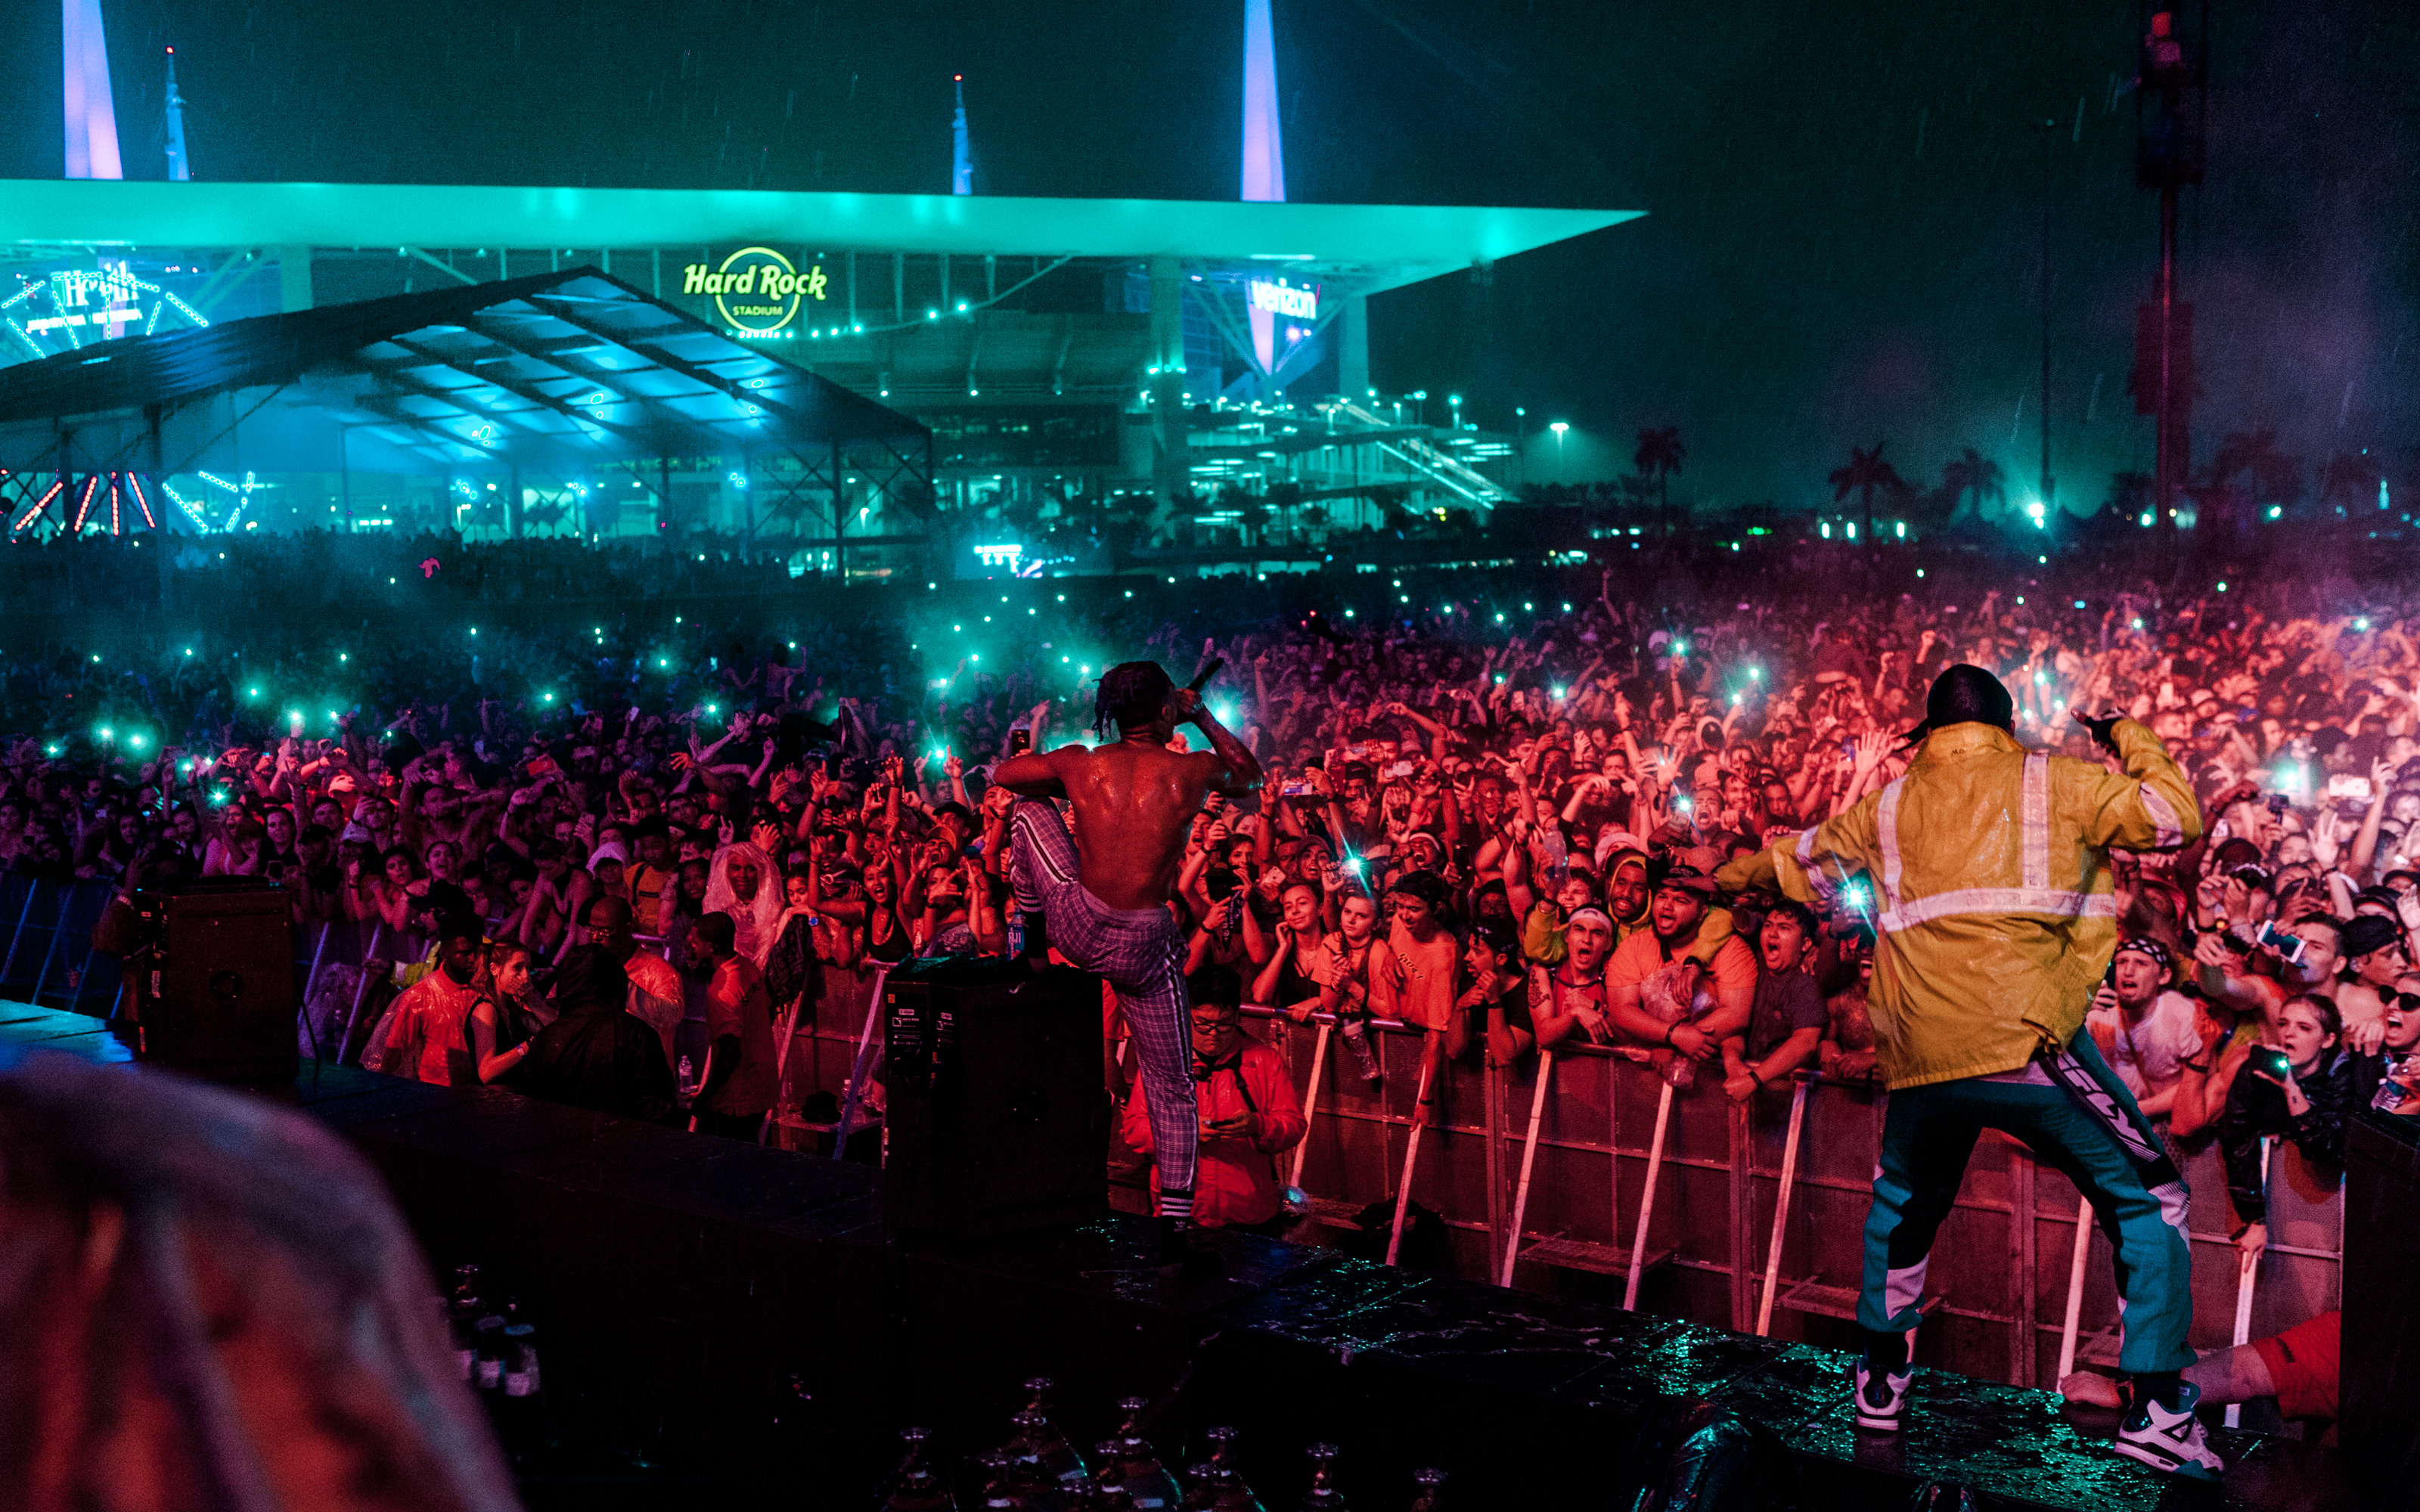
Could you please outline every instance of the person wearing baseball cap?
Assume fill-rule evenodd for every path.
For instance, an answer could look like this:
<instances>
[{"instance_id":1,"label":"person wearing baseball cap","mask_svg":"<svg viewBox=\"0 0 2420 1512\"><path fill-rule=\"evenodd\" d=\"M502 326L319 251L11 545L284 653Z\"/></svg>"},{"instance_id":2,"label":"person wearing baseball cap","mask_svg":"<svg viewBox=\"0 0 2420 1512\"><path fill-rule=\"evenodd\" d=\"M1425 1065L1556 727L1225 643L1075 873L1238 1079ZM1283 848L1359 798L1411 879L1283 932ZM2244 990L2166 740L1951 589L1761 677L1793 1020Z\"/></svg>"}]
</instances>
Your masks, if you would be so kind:
<instances>
[{"instance_id":1,"label":"person wearing baseball cap","mask_svg":"<svg viewBox=\"0 0 2420 1512\"><path fill-rule=\"evenodd\" d=\"M1715 879L1691 865L1674 864L1654 886L1646 926L1631 933L1614 952L1606 971L1609 1017L1613 1026L1632 1041L1672 1050L1691 1063L1706 1061L1720 1051L1726 1039L1745 1033L1752 1010L1756 980L1756 961L1746 946L1730 933L1728 911L1724 911L1721 940L1709 951L1700 938L1722 895ZM1687 1006L1687 1016L1676 1022L1649 1011L1651 999ZM1714 1011L1700 1016L1695 1011L1700 987L1710 983L1716 1002ZM1679 1086L1686 1083L1683 1067L1669 1070Z\"/></svg>"},{"instance_id":2,"label":"person wearing baseball cap","mask_svg":"<svg viewBox=\"0 0 2420 1512\"><path fill-rule=\"evenodd\" d=\"M1895 1433L1907 1414L1929 1253L1983 1129L2007 1131L2076 1179L2113 1236L2126 1324L2118 1365L2133 1379L2133 1404L2113 1447L2158 1470L2207 1474L2223 1468L2194 1414L2199 1393L2181 1374L2196 1358L2186 1338L2192 1312L2186 1186L2155 1130L2084 1027L2096 988L2119 943L2110 851L2169 851L2198 839L2204 825L2195 790L2151 730L2120 715L2073 716L2123 767L2030 751L2013 735L2013 700L1986 668L1959 663L1932 682L1907 771L1834 817L1723 868L1719 877L1731 890L1777 889L1796 901L1828 906L1854 876L1870 879L1878 936L1869 1007L1889 1094L1868 1226L1860 1323L1867 1346L1854 1372L1854 1412L1860 1428ZM2129 972L2156 972L2156 962L2138 950Z\"/></svg>"}]
</instances>

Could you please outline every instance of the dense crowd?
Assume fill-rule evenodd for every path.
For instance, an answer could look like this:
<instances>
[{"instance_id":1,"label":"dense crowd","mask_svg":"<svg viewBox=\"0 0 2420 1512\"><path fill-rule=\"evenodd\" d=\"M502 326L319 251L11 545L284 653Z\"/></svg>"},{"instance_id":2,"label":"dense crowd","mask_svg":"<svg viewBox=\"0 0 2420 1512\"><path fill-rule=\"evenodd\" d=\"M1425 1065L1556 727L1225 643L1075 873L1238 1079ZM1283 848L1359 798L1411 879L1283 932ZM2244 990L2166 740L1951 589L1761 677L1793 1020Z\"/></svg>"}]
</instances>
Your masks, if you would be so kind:
<instances>
[{"instance_id":1,"label":"dense crowd","mask_svg":"<svg viewBox=\"0 0 2420 1512\"><path fill-rule=\"evenodd\" d=\"M2277 1134L2334 1165L2354 1107L2413 1107L2420 986L2412 957L2420 917L2420 623L2389 598L2312 588L2232 581L2183 595L2081 570L2004 580L1777 574L1730 581L1718 563L1678 574L1495 574L1350 597L1314 609L1238 595L1223 620L1169 588L1001 594L985 662L959 607L793 640L683 626L455 633L341 651L356 702L279 719L282 691L333 675L326 631L264 633L242 648L155 646L130 662L66 653L8 670L8 710L22 724L0 775L0 864L45 877L263 874L287 886L297 921L371 921L423 943L471 918L496 964L464 965L463 999L503 999L484 1029L441 1030L422 1075L514 1075L508 1053L550 1017L549 978L677 1022L686 987L737 969L717 993L785 1013L819 969L1010 949L1005 794L985 779L1013 749L1091 738L1093 656L1157 658L1179 679L1223 656L1213 696L1266 770L1259 800L1202 811L1176 887L1194 969L1225 968L1248 1002L1335 1019L1357 1052L1373 1017L1427 1031L1429 1063L1591 1041L1737 1101L1797 1073L1870 1074L1871 895L1851 887L1830 914L1716 886L1723 864L1846 809L1904 770L1928 684L1954 661L1993 670L2015 695L2022 741L2097 759L2077 711L2123 711L2159 734L2195 784L2208 824L2194 845L2118 864L2121 947L2090 1024L2108 1059L2174 1138L2221 1141L2244 1247L2262 1245L2258 1137ZM156 728L159 749L58 725L75 702ZM1266 1221L1274 1192L1243 1191L1233 1221ZM722 1112L761 1115L762 1079Z\"/></svg>"}]
</instances>

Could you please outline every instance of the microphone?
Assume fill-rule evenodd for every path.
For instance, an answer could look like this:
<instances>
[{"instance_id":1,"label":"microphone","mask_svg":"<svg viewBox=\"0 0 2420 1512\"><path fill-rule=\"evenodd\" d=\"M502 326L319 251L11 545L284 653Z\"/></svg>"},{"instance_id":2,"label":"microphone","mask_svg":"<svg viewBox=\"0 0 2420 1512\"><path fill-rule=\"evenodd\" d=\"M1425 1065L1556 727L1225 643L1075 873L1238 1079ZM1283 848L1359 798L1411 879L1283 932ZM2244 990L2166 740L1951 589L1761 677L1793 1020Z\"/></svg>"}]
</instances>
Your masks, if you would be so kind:
<instances>
[{"instance_id":1,"label":"microphone","mask_svg":"<svg viewBox=\"0 0 2420 1512\"><path fill-rule=\"evenodd\" d=\"M1224 657L1215 657L1202 669L1187 686L1189 691L1199 694L1225 665Z\"/></svg>"}]
</instances>

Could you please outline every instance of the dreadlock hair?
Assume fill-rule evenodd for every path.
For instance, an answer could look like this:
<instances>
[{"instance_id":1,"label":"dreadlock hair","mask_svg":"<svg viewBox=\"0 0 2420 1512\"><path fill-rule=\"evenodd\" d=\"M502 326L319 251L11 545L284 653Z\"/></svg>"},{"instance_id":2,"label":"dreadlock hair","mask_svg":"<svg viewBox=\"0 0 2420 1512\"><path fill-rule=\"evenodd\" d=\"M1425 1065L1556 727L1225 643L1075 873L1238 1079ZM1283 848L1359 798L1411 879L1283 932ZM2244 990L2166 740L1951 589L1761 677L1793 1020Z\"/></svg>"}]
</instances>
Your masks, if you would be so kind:
<instances>
[{"instance_id":1,"label":"dreadlock hair","mask_svg":"<svg viewBox=\"0 0 2420 1512\"><path fill-rule=\"evenodd\" d=\"M1107 735L1112 723L1120 727L1146 725L1159 716L1174 686L1170 676L1156 661L1130 661L1111 667L1099 680L1093 728L1096 734Z\"/></svg>"}]
</instances>

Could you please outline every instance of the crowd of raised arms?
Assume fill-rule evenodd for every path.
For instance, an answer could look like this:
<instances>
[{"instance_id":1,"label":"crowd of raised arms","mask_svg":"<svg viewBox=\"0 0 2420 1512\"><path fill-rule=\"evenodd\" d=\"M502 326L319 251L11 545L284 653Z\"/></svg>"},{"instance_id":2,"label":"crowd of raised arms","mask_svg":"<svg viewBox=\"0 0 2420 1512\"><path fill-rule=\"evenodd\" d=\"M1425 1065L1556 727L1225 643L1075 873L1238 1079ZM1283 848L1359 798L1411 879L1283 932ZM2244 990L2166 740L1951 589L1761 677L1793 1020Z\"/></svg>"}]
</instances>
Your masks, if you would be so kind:
<instances>
[{"instance_id":1,"label":"crowd of raised arms","mask_svg":"<svg viewBox=\"0 0 2420 1512\"><path fill-rule=\"evenodd\" d=\"M2400 1100L2399 1056L2420 1039L2420 980L2408 979L2420 897L2420 616L2346 584L2214 582L2183 594L2085 569L2005 579L1771 572L1723 579L1718 563L1683 581L1599 571L1476 575L1422 589L1314 606L1317 583L1205 612L1199 589L1013 584L982 652L959 654L975 615L876 590L858 630L742 640L698 625L378 637L286 625L234 645L154 641L134 655L54 648L7 669L0 866L48 879L261 873L287 885L298 922L374 920L418 941L438 915L472 913L546 968L580 943L591 902L616 896L678 966L704 915L730 914L737 946L794 996L824 964L1008 949L1006 795L985 777L1013 748L1088 738L1098 665L1154 656L1181 682L1214 655L1227 663L1211 693L1266 769L1260 801L1202 811L1177 886L1193 960L1236 970L1252 1003L1424 1028L1433 1057L1594 1042L1741 1100L1801 1069L1855 1077L1870 1071L1871 896L1852 887L1832 917L1715 887L1721 863L1843 810L1902 771L1930 679L1961 660L1996 671L2016 697L2021 741L2097 758L2072 711L2123 711L2151 727L2186 768L2211 822L2203 841L2118 872L2123 947L2093 1030L2152 1114L2249 1148L2265 1128L2333 1157L2354 1102ZM283 706L298 687L371 689L345 709ZM2261 1045L2288 1052L2290 1075L2237 1074Z\"/></svg>"}]
</instances>

